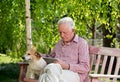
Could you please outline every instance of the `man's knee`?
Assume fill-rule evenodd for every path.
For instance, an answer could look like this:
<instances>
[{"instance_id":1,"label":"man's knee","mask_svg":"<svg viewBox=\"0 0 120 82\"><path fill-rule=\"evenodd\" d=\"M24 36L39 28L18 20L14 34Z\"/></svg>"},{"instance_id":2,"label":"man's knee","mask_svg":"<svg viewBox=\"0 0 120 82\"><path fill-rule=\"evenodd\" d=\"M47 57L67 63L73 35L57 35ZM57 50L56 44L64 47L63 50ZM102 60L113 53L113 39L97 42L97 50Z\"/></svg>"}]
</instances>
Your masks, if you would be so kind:
<instances>
[{"instance_id":1,"label":"man's knee","mask_svg":"<svg viewBox=\"0 0 120 82\"><path fill-rule=\"evenodd\" d=\"M47 72L49 69L50 73L60 73L61 75L62 71L62 68L59 64L51 63L49 64L45 67L44 72Z\"/></svg>"}]
</instances>

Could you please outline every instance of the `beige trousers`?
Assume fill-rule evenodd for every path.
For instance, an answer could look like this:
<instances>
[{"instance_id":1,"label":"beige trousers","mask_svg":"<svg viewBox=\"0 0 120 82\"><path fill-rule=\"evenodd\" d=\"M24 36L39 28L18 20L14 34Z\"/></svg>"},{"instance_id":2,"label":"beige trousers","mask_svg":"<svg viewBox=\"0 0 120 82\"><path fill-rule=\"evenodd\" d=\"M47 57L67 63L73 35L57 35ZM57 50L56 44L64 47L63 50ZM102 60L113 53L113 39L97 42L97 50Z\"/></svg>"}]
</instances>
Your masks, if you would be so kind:
<instances>
[{"instance_id":1,"label":"beige trousers","mask_svg":"<svg viewBox=\"0 0 120 82\"><path fill-rule=\"evenodd\" d=\"M59 64L58 64L53 63L49 64L45 67L44 72L39 78L39 82L80 82L80 79L78 74L69 70L63 70Z\"/></svg>"}]
</instances>

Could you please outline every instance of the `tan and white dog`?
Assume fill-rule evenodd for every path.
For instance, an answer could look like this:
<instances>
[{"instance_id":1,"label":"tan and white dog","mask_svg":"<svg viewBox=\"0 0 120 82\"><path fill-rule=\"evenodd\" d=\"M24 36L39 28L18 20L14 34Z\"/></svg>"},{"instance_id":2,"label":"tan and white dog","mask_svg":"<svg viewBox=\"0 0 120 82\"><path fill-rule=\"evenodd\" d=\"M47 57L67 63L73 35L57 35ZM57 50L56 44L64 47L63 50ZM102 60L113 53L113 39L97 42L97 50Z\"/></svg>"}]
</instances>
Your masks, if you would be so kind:
<instances>
[{"instance_id":1,"label":"tan and white dog","mask_svg":"<svg viewBox=\"0 0 120 82\"><path fill-rule=\"evenodd\" d=\"M37 51L34 47L32 48L26 52L26 53L22 58L29 63L29 67L28 65L26 76L27 78L38 79L38 78L43 72L44 67L47 65L46 61L42 58L41 53L40 55L38 51L37 53Z\"/></svg>"}]
</instances>

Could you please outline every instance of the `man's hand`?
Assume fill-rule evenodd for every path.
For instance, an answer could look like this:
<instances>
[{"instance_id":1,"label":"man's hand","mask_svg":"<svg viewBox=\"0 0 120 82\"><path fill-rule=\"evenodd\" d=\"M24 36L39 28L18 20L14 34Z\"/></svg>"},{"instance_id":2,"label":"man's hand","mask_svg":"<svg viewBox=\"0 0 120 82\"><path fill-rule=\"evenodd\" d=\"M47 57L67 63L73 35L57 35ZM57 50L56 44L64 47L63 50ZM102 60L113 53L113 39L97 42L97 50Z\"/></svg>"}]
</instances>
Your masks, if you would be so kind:
<instances>
[{"instance_id":1,"label":"man's hand","mask_svg":"<svg viewBox=\"0 0 120 82\"><path fill-rule=\"evenodd\" d=\"M58 60L53 63L55 63L60 64L63 69L67 69L67 71L70 67L70 65L66 63L59 59Z\"/></svg>"}]
</instances>

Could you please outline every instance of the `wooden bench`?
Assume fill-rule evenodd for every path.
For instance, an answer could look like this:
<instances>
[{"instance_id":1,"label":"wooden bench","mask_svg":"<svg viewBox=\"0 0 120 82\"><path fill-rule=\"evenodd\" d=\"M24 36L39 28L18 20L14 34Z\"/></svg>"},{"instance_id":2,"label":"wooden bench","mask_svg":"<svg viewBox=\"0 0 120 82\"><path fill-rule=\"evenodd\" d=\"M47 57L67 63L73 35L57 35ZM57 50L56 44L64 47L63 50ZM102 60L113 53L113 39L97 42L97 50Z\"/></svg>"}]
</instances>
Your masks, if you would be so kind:
<instances>
[{"instance_id":1,"label":"wooden bench","mask_svg":"<svg viewBox=\"0 0 120 82\"><path fill-rule=\"evenodd\" d=\"M89 74L91 82L110 82L110 80L112 80L111 82L117 82L117 78L119 78L119 82L120 82L120 49L115 48L111 48L103 47L99 48L95 47L91 47L90 49L91 63L90 62L91 69L90 74Z\"/></svg>"},{"instance_id":2,"label":"wooden bench","mask_svg":"<svg viewBox=\"0 0 120 82\"><path fill-rule=\"evenodd\" d=\"M90 80L89 82L120 82L120 49L115 48L101 47L90 46L89 50L90 54L90 62L91 70L89 74ZM24 82L23 80L25 77L27 66L29 64L22 62L17 63L20 65L19 81L20 82Z\"/></svg>"}]
</instances>

